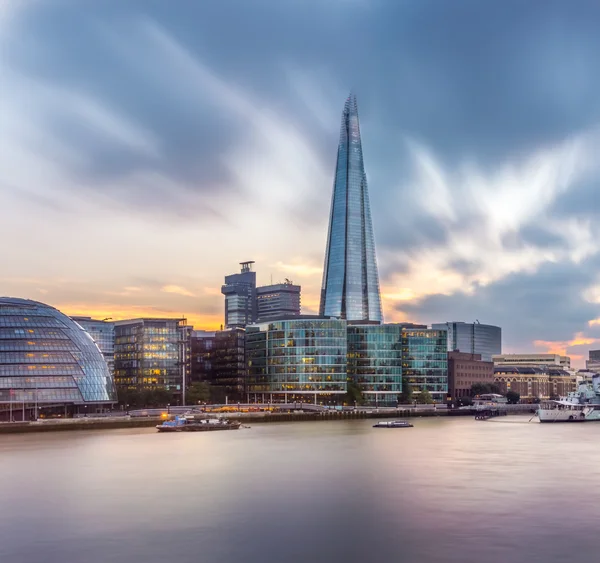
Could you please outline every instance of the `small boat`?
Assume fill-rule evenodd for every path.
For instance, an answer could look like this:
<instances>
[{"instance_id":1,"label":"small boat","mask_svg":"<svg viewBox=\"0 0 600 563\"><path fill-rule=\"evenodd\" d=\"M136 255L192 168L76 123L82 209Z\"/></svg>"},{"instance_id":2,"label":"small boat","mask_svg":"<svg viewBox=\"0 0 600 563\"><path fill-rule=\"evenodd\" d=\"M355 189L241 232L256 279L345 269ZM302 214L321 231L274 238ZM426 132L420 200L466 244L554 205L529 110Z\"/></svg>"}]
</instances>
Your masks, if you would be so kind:
<instances>
[{"instance_id":1,"label":"small boat","mask_svg":"<svg viewBox=\"0 0 600 563\"><path fill-rule=\"evenodd\" d=\"M178 432L182 431L185 424L185 419L177 415L174 419L170 420L164 420L161 424L156 426L157 430L160 432Z\"/></svg>"},{"instance_id":2,"label":"small boat","mask_svg":"<svg viewBox=\"0 0 600 563\"><path fill-rule=\"evenodd\" d=\"M381 421L372 426L375 428L410 428L414 426L407 421L401 420L394 421Z\"/></svg>"},{"instance_id":3,"label":"small boat","mask_svg":"<svg viewBox=\"0 0 600 563\"><path fill-rule=\"evenodd\" d=\"M159 432L189 432L206 431L229 430L238 430L242 424L238 421L233 421L225 419L218 419L198 418L193 415L187 415L182 417L177 416L172 420L167 420L156 427Z\"/></svg>"}]
</instances>

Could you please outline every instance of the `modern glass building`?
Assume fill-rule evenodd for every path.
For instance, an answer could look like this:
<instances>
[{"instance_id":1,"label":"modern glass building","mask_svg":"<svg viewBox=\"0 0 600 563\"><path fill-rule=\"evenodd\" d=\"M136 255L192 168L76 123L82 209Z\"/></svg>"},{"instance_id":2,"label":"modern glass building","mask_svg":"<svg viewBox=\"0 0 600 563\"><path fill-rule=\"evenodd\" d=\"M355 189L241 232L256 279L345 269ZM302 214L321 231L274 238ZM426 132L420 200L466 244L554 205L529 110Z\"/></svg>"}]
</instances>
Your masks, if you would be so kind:
<instances>
[{"instance_id":1,"label":"modern glass building","mask_svg":"<svg viewBox=\"0 0 600 563\"><path fill-rule=\"evenodd\" d=\"M402 365L404 378L411 386L414 393L418 393L426 388L436 402L445 402L448 390L447 334L445 330L418 328L403 328L402 333Z\"/></svg>"},{"instance_id":2,"label":"modern glass building","mask_svg":"<svg viewBox=\"0 0 600 563\"><path fill-rule=\"evenodd\" d=\"M189 378L191 330L185 319L142 318L115 322L115 381L118 389L129 390L164 389L179 397L183 394L183 389Z\"/></svg>"},{"instance_id":3,"label":"modern glass building","mask_svg":"<svg viewBox=\"0 0 600 563\"><path fill-rule=\"evenodd\" d=\"M79 324L83 329L87 331L98 346L106 361L112 376L114 373L114 323L104 320L97 320L90 317L76 316L70 317Z\"/></svg>"},{"instance_id":4,"label":"modern glass building","mask_svg":"<svg viewBox=\"0 0 600 563\"><path fill-rule=\"evenodd\" d=\"M398 397L402 391L403 360L402 356L403 342L403 326L398 324L387 324L383 325L348 325L348 345L347 364L348 376L353 378L361 389L365 402L374 405L397 405Z\"/></svg>"},{"instance_id":5,"label":"modern glass building","mask_svg":"<svg viewBox=\"0 0 600 563\"><path fill-rule=\"evenodd\" d=\"M366 176L364 166L356 97L351 94L346 101L343 112L338 150L323 278L320 307L321 316L341 318L350 321L362 321L383 322L373 231Z\"/></svg>"},{"instance_id":6,"label":"modern glass building","mask_svg":"<svg viewBox=\"0 0 600 563\"><path fill-rule=\"evenodd\" d=\"M432 329L443 330L447 330L448 336L447 351L458 351L473 354L480 354L483 361L491 362L493 355L501 354L501 327L477 323L453 322L447 322L432 324Z\"/></svg>"},{"instance_id":7,"label":"modern glass building","mask_svg":"<svg viewBox=\"0 0 600 563\"><path fill-rule=\"evenodd\" d=\"M212 355L212 372L209 380L217 393L221 402L226 398L231 401L241 401L245 400L247 372L245 344L246 330L239 328L216 332L214 342L214 349Z\"/></svg>"},{"instance_id":8,"label":"modern glass building","mask_svg":"<svg viewBox=\"0 0 600 563\"><path fill-rule=\"evenodd\" d=\"M116 391L112 376L100 350L89 334L74 321L53 307L31 300L12 298L0 298L0 408L5 414L18 404L24 413L40 406L79 405L95 404L101 406L116 402Z\"/></svg>"},{"instance_id":9,"label":"modern glass building","mask_svg":"<svg viewBox=\"0 0 600 563\"><path fill-rule=\"evenodd\" d=\"M253 261L249 261L240 263L241 269L240 273L230 275L225 277L225 283L220 290L225 297L225 324L226 328L242 328L257 321L256 285L256 274L252 269Z\"/></svg>"},{"instance_id":10,"label":"modern glass building","mask_svg":"<svg viewBox=\"0 0 600 563\"><path fill-rule=\"evenodd\" d=\"M254 402L312 402L321 404L340 403L347 390L347 326L345 320L333 319L298 317L300 318L264 323L247 327L246 336L246 349L248 364L248 383L247 392L248 400Z\"/></svg>"}]
</instances>

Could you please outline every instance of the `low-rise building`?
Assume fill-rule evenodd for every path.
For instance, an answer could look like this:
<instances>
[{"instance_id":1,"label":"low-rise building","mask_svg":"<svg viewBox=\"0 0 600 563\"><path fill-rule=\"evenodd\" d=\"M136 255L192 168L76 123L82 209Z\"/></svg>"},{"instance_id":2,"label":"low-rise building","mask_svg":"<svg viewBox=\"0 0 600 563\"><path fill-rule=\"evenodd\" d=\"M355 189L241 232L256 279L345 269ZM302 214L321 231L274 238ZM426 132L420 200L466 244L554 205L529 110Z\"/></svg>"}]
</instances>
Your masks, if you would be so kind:
<instances>
[{"instance_id":1,"label":"low-rise building","mask_svg":"<svg viewBox=\"0 0 600 563\"><path fill-rule=\"evenodd\" d=\"M514 366L518 365L523 366L542 366L546 365L551 366L560 366L565 369L570 369L571 362L569 356L563 356L555 354L549 354L537 353L535 354L501 354L493 355L492 360L495 366L505 366L507 365Z\"/></svg>"},{"instance_id":2,"label":"low-rise building","mask_svg":"<svg viewBox=\"0 0 600 563\"><path fill-rule=\"evenodd\" d=\"M576 391L577 377L562 368L545 365L536 366L508 365L503 365L494 367L494 375L495 381L502 393L506 394L509 390L519 393L522 402L547 399L553 396L555 397L566 396L569 392Z\"/></svg>"},{"instance_id":3,"label":"low-rise building","mask_svg":"<svg viewBox=\"0 0 600 563\"><path fill-rule=\"evenodd\" d=\"M448 353L448 393L452 399L467 397L471 396L471 388L473 384L478 383L492 384L495 382L494 373L494 366L493 362L483 361L480 354L473 354L454 351Z\"/></svg>"}]
</instances>

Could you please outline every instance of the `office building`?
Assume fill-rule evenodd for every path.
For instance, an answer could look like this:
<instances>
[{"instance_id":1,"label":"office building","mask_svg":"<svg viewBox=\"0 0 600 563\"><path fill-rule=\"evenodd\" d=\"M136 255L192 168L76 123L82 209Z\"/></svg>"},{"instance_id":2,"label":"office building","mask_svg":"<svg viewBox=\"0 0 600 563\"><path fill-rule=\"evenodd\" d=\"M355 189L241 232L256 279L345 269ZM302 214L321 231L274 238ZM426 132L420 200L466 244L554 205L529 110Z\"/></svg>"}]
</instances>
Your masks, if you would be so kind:
<instances>
[{"instance_id":1,"label":"office building","mask_svg":"<svg viewBox=\"0 0 600 563\"><path fill-rule=\"evenodd\" d=\"M600 374L600 350L590 350L589 353L588 360L586 360L586 369L599 372Z\"/></svg>"},{"instance_id":2,"label":"office building","mask_svg":"<svg viewBox=\"0 0 600 563\"><path fill-rule=\"evenodd\" d=\"M252 269L253 261L249 261L240 263L241 269L240 273L229 275L225 277L225 283L220 290L225 297L225 324L226 328L242 328L255 322L257 318L256 279L256 274Z\"/></svg>"},{"instance_id":3,"label":"office building","mask_svg":"<svg viewBox=\"0 0 600 563\"><path fill-rule=\"evenodd\" d=\"M50 408L66 406L71 412L90 407L90 411L109 406L117 400L114 382L102 353L89 334L70 318L51 306L31 300L1 297L0 302L0 416L7 421L11 413L17 420L39 414L39 407ZM19 411L16 415L17 403Z\"/></svg>"},{"instance_id":4,"label":"office building","mask_svg":"<svg viewBox=\"0 0 600 563\"><path fill-rule=\"evenodd\" d=\"M222 403L226 401L241 401L246 399L245 391L248 371L246 361L245 338L245 330L240 328L213 332L203 331L193 331L191 339L191 381L202 381L211 384L211 395L214 402Z\"/></svg>"},{"instance_id":5,"label":"office building","mask_svg":"<svg viewBox=\"0 0 600 563\"><path fill-rule=\"evenodd\" d=\"M501 328L496 326L482 324L478 322L472 323L458 322L432 323L432 329L446 330L448 334L448 352L457 351L472 354L481 354L482 360L488 362L492 361L492 355L501 354Z\"/></svg>"},{"instance_id":6,"label":"office building","mask_svg":"<svg viewBox=\"0 0 600 563\"><path fill-rule=\"evenodd\" d=\"M347 370L348 375L360 387L365 403L373 405L397 405L399 396L402 392L402 370L403 329L402 325L386 324L384 325L348 325L347 330L348 337Z\"/></svg>"},{"instance_id":7,"label":"office building","mask_svg":"<svg viewBox=\"0 0 600 563\"><path fill-rule=\"evenodd\" d=\"M191 327L187 326L186 319L140 318L115 322L115 380L118 390L136 391L162 389L172 392L177 403L182 401L184 388L189 379Z\"/></svg>"},{"instance_id":8,"label":"office building","mask_svg":"<svg viewBox=\"0 0 600 563\"><path fill-rule=\"evenodd\" d=\"M292 319L275 321L247 327L246 334L246 351L248 364L248 377L247 398L253 402L311 402L323 404L340 404L347 390L347 335L345 320L302 316Z\"/></svg>"},{"instance_id":9,"label":"office building","mask_svg":"<svg viewBox=\"0 0 600 563\"><path fill-rule=\"evenodd\" d=\"M383 322L374 239L366 177L364 166L356 97L351 94L346 101L343 111L338 149L323 277L320 307L320 316L345 319L349 322Z\"/></svg>"},{"instance_id":10,"label":"office building","mask_svg":"<svg viewBox=\"0 0 600 563\"><path fill-rule=\"evenodd\" d=\"M570 357L553 354L539 354L505 354L493 355L492 360L495 366L513 365L518 366L559 366L564 369L570 369Z\"/></svg>"},{"instance_id":11,"label":"office building","mask_svg":"<svg viewBox=\"0 0 600 563\"><path fill-rule=\"evenodd\" d=\"M245 348L246 330L238 328L216 332L214 342L214 348L212 356L212 368L211 375L209 380L213 389L213 393L220 403L227 401L245 401L245 396L247 376L246 352Z\"/></svg>"},{"instance_id":12,"label":"office building","mask_svg":"<svg viewBox=\"0 0 600 563\"><path fill-rule=\"evenodd\" d=\"M480 354L473 354L461 352L448 352L448 395L453 399L467 397L471 397L471 387L476 383L491 384L495 384L494 371L494 364L490 361L483 361Z\"/></svg>"},{"instance_id":13,"label":"office building","mask_svg":"<svg viewBox=\"0 0 600 563\"><path fill-rule=\"evenodd\" d=\"M209 382L212 376L213 366L214 348L216 333L215 331L193 330L191 335L190 348L190 374L191 382Z\"/></svg>"},{"instance_id":14,"label":"office building","mask_svg":"<svg viewBox=\"0 0 600 563\"><path fill-rule=\"evenodd\" d=\"M404 326L402 332L402 357L403 375L407 383L411 385L415 399L420 391L427 389L430 393L435 402L446 403L448 389L447 332L442 329L432 329Z\"/></svg>"},{"instance_id":15,"label":"office building","mask_svg":"<svg viewBox=\"0 0 600 563\"><path fill-rule=\"evenodd\" d=\"M576 391L577 377L564 369L558 364L532 364L528 365L518 364L514 365L505 364L494 366L494 379L503 394L512 391L519 393L522 402L530 402L547 399L551 397L557 398L567 396L569 392Z\"/></svg>"},{"instance_id":16,"label":"office building","mask_svg":"<svg viewBox=\"0 0 600 563\"><path fill-rule=\"evenodd\" d=\"M114 375L114 324L108 320L98 320L83 316L70 317L79 324L83 329L87 331L98 346L104 357L109 368L111 375Z\"/></svg>"},{"instance_id":17,"label":"office building","mask_svg":"<svg viewBox=\"0 0 600 563\"><path fill-rule=\"evenodd\" d=\"M283 318L287 318L300 315L301 309L301 297L300 299L301 287L298 285L294 285L290 280L286 279L284 283L274 284L256 288L257 302L257 316L258 322L261 322Z\"/></svg>"}]
</instances>

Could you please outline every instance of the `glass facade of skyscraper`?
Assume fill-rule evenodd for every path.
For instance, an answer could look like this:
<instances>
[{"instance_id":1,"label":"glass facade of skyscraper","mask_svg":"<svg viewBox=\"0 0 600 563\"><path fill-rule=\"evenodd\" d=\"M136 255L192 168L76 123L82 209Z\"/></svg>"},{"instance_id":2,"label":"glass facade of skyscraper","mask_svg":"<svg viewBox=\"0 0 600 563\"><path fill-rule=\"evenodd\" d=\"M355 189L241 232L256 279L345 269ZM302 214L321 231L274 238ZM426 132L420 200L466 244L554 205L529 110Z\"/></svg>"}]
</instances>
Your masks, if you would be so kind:
<instances>
[{"instance_id":1,"label":"glass facade of skyscraper","mask_svg":"<svg viewBox=\"0 0 600 563\"><path fill-rule=\"evenodd\" d=\"M447 351L458 351L473 354L480 354L483 361L492 361L492 356L501 354L501 327L476 323L454 322L432 324L432 328L440 330L447 330L448 336Z\"/></svg>"},{"instance_id":2,"label":"glass facade of skyscraper","mask_svg":"<svg viewBox=\"0 0 600 563\"><path fill-rule=\"evenodd\" d=\"M342 318L351 321L369 321L382 322L382 316L375 248L366 176L364 166L356 97L351 94L345 104L342 119L335 175L321 296L320 311L321 316Z\"/></svg>"},{"instance_id":3,"label":"glass facade of skyscraper","mask_svg":"<svg viewBox=\"0 0 600 563\"><path fill-rule=\"evenodd\" d=\"M397 405L398 396L402 391L402 368L403 330L402 325L387 324L389 325L348 325L348 376L353 378L360 388L367 404Z\"/></svg>"},{"instance_id":4,"label":"glass facade of skyscraper","mask_svg":"<svg viewBox=\"0 0 600 563\"><path fill-rule=\"evenodd\" d=\"M347 389L347 334L345 321L336 319L298 318L298 319L278 321L247 327L246 340L248 367L248 397L250 401L265 401L335 403L340 403Z\"/></svg>"},{"instance_id":5,"label":"glass facade of skyscraper","mask_svg":"<svg viewBox=\"0 0 600 563\"><path fill-rule=\"evenodd\" d=\"M448 389L447 331L443 330L416 328L405 328L402 332L402 365L404 378L411 386L413 391L417 393L424 389L428 390L435 402L445 402Z\"/></svg>"}]
</instances>

